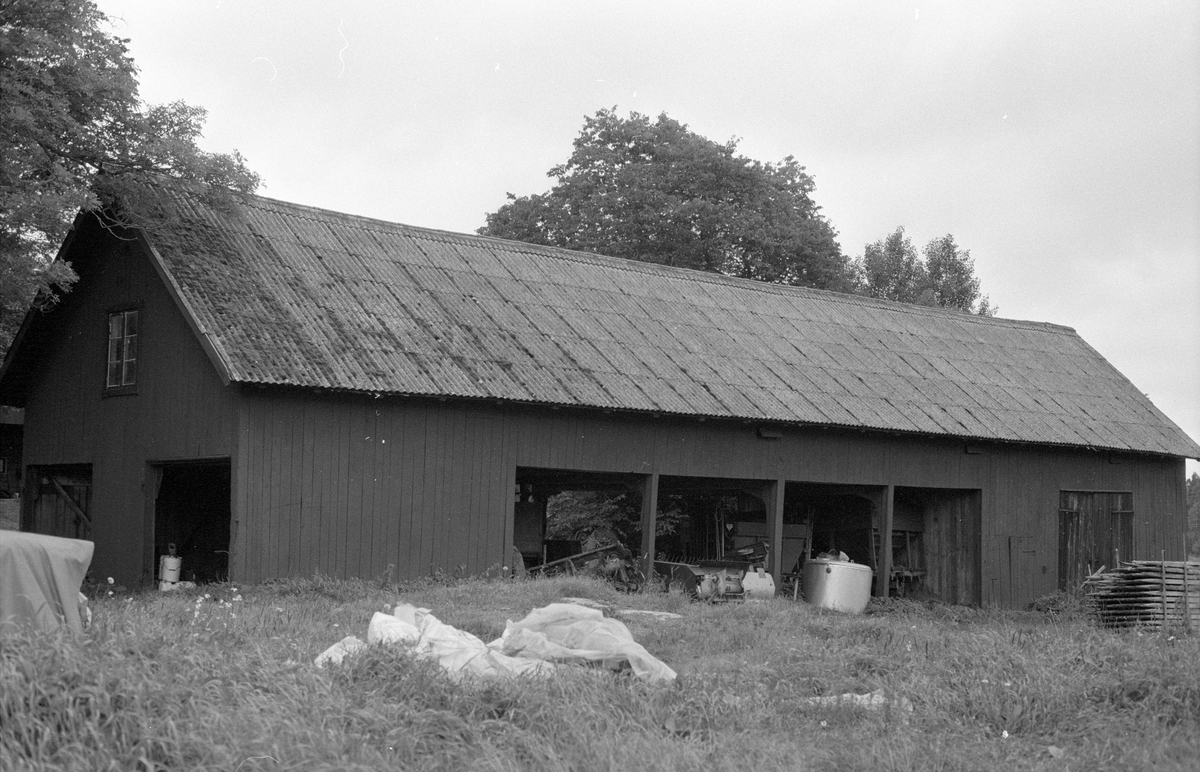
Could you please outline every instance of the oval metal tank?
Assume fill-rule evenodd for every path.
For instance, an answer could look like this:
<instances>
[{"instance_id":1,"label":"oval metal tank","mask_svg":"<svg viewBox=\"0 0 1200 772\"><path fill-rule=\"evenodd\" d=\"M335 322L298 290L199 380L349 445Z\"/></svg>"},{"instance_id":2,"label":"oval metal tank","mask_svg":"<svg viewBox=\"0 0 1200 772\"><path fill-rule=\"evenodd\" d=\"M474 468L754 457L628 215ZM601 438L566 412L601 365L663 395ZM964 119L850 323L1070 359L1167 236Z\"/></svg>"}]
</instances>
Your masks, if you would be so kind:
<instances>
[{"instance_id":1,"label":"oval metal tank","mask_svg":"<svg viewBox=\"0 0 1200 772\"><path fill-rule=\"evenodd\" d=\"M869 601L874 572L869 566L824 558L813 558L803 564L802 582L805 598L812 605L856 614L864 611Z\"/></svg>"}]
</instances>

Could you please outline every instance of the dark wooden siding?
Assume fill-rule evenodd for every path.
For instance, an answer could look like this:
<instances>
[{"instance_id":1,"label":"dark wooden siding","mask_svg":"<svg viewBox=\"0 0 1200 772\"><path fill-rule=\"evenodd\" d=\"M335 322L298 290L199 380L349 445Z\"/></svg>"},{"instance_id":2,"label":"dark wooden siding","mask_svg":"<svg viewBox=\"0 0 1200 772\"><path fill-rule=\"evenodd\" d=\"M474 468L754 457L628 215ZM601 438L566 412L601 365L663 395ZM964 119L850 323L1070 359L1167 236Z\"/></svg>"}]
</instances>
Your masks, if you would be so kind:
<instances>
[{"instance_id":1,"label":"dark wooden siding","mask_svg":"<svg viewBox=\"0 0 1200 772\"><path fill-rule=\"evenodd\" d=\"M0 471L0 497L6 497L10 494L20 494L23 475L22 448L23 442L23 425L14 418L12 423L5 423L6 416L4 412L4 408L0 405L0 457L4 462Z\"/></svg>"},{"instance_id":2,"label":"dark wooden siding","mask_svg":"<svg viewBox=\"0 0 1200 772\"><path fill-rule=\"evenodd\" d=\"M506 524L511 518L515 466L502 438L506 422L488 407L466 408L432 400L405 400L279 392L253 388L244 390L237 473L245 482L235 495L235 540L233 575L244 581L274 576L323 574L338 577L418 576L438 570L448 573L476 573L508 559Z\"/></svg>"},{"instance_id":3,"label":"dark wooden siding","mask_svg":"<svg viewBox=\"0 0 1200 772\"><path fill-rule=\"evenodd\" d=\"M953 598L1009 605L1024 603L1057 589L1058 511L1061 490L1132 490L1138 508L1134 526L1138 557L1181 557L1179 535L1185 526L1182 460L1130 456L1117 465L1104 453L993 445L968 454L961 442L810 429L787 429L781 439L760 439L753 424L687 421L414 399L322 396L257 388L246 393L239 458L244 492L235 510L242 521L233 574L249 580L288 574L378 577L390 569L397 576L416 576L435 571L475 573L507 560L512 539L513 485L517 466L607 472L841 484L949 489L944 510L957 521L956 502L981 510L978 527L930 535L952 557L939 581ZM293 546L283 550L285 533Z\"/></svg>"},{"instance_id":4,"label":"dark wooden siding","mask_svg":"<svg viewBox=\"0 0 1200 772\"><path fill-rule=\"evenodd\" d=\"M231 397L148 260L134 242L107 243L112 251L105 262L87 253L98 246L84 233L76 244L80 251L75 266L82 280L52 313L54 332L40 353L26 404L25 465L92 464L93 484L90 504L96 547L91 570L98 577L110 576L128 586L150 577L146 549L153 546L147 520L144 493L148 461L230 456L235 418ZM137 395L102 397L105 376L108 309L124 304L141 304L142 318Z\"/></svg>"}]
</instances>

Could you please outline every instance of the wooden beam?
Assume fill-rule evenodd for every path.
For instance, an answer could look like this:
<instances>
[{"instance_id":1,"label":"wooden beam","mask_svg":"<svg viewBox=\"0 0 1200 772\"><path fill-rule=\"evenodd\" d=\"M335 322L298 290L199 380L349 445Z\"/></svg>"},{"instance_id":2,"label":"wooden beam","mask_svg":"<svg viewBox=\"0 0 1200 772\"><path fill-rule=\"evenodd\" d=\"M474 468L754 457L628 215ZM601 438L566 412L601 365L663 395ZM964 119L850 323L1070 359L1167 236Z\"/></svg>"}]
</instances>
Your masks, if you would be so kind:
<instances>
[{"instance_id":1,"label":"wooden beam","mask_svg":"<svg viewBox=\"0 0 1200 772\"><path fill-rule=\"evenodd\" d=\"M82 520L88 527L90 531L92 528L92 524L86 513L72 500L67 492L55 477L51 475L46 475L56 491L74 514L77 520Z\"/></svg>"},{"instance_id":2,"label":"wooden beam","mask_svg":"<svg viewBox=\"0 0 1200 772\"><path fill-rule=\"evenodd\" d=\"M883 498L882 519L880 526L880 554L877 562L876 591L876 596L886 598L889 592L890 578L892 567L892 533L894 521L894 499L895 485L887 485Z\"/></svg>"},{"instance_id":3,"label":"wooden beam","mask_svg":"<svg viewBox=\"0 0 1200 772\"><path fill-rule=\"evenodd\" d=\"M656 518L658 503L659 473L655 472L643 476L641 485L642 499L641 521L642 535L641 555L644 561L643 571L646 581L650 582L654 575L654 569Z\"/></svg>"},{"instance_id":4,"label":"wooden beam","mask_svg":"<svg viewBox=\"0 0 1200 772\"><path fill-rule=\"evenodd\" d=\"M155 550L157 519L157 498L160 491L164 470L161 464L147 465L143 486L143 511L142 584L153 588L157 575L157 568Z\"/></svg>"},{"instance_id":5,"label":"wooden beam","mask_svg":"<svg viewBox=\"0 0 1200 772\"><path fill-rule=\"evenodd\" d=\"M766 487L763 498L766 510L769 546L769 557L768 568L771 573L777 588L782 587L782 575L783 571L782 560L783 527L784 498L786 482L783 478L770 482Z\"/></svg>"}]
</instances>

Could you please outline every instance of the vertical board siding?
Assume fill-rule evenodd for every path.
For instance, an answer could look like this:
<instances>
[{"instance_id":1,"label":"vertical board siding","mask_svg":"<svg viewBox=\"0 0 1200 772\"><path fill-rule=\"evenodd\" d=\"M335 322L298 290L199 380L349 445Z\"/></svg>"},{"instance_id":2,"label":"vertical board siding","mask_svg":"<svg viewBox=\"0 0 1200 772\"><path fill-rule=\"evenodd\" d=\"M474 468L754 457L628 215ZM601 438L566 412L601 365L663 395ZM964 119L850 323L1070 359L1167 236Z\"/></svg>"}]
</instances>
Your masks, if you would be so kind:
<instances>
[{"instance_id":1,"label":"vertical board siding","mask_svg":"<svg viewBox=\"0 0 1200 772\"><path fill-rule=\"evenodd\" d=\"M433 571L477 573L510 560L513 477L517 466L573 470L877 486L888 485L947 490L934 505L944 523L926 533L931 555L940 556L931 579L944 597L972 603L1021 605L1057 589L1058 507L1060 490L1105 489L1134 492L1136 557L1172 556L1182 522L1182 460L1135 459L1112 465L1102 453L996 445L979 454L966 454L960 442L815 430L788 429L781 440L762 440L753 425L614 416L413 399L321 396L263 391L251 400L259 429L243 435L253 442L291 447L291 453L245 448L244 474L279 478L246 501L262 510L245 518L259 524L248 540L253 545L268 539L291 518L301 523L295 556L275 564L279 571L373 578L393 566L396 577L419 576ZM295 470L253 469L255 462L289 459ZM285 488L298 485L307 491L291 506ZM293 419L304 427L284 427Z\"/></svg>"},{"instance_id":2,"label":"vertical board siding","mask_svg":"<svg viewBox=\"0 0 1200 772\"><path fill-rule=\"evenodd\" d=\"M275 505L268 510L267 527L264 549L266 564L274 576L284 574L286 570L286 551L290 538L288 504L291 492L286 485L284 478L287 473L292 446L292 426L290 405L284 409L273 412L271 424L265 429L280 441L265 445L269 459L264 487L269 498Z\"/></svg>"},{"instance_id":3,"label":"vertical board siding","mask_svg":"<svg viewBox=\"0 0 1200 772\"><path fill-rule=\"evenodd\" d=\"M338 445L334 417L338 406L330 401L322 400L317 403L317 422L314 428L314 467L320 476L318 485L320 489L319 510L315 515L320 524L321 541L315 553L318 557L312 565L302 567L301 573L332 575L336 560L337 543L335 502L342 469L343 456ZM331 448L339 452L330 453Z\"/></svg>"},{"instance_id":4,"label":"vertical board siding","mask_svg":"<svg viewBox=\"0 0 1200 772\"><path fill-rule=\"evenodd\" d=\"M294 405L288 417L292 423L289 434L289 452L284 455L285 468L279 484L287 490L286 527L287 540L284 544L285 554L280 562L281 575L295 575L298 569L301 549L303 521L302 515L303 489L303 436L305 424L303 419L304 405Z\"/></svg>"},{"instance_id":5,"label":"vertical board siding","mask_svg":"<svg viewBox=\"0 0 1200 772\"><path fill-rule=\"evenodd\" d=\"M440 403L431 410L427 420L425 441L426 445L426 491L431 495L423 517L423 549L419 557L426 563L424 570L431 573L436 565L446 570L450 567L443 562L439 563L442 531L441 522L445 515L443 509L445 502L444 479L444 457L445 443L448 439L444 420L444 403Z\"/></svg>"},{"instance_id":6,"label":"vertical board siding","mask_svg":"<svg viewBox=\"0 0 1200 772\"><path fill-rule=\"evenodd\" d=\"M319 501L319 490L314 456L315 430L317 407L311 402L304 402L302 416L303 424L300 445L300 458L299 462L301 482L300 503L300 515L298 519L299 544L297 546L295 573L301 573L304 566L314 564L314 551L320 543L320 508L313 505Z\"/></svg>"},{"instance_id":7,"label":"vertical board siding","mask_svg":"<svg viewBox=\"0 0 1200 772\"><path fill-rule=\"evenodd\" d=\"M331 415L331 426L333 433L333 439L330 447L336 448L335 462L337 466L337 473L331 493L330 517L332 534L329 561L327 572L330 576L339 577L344 575L347 562L347 551L349 539L349 526L348 519L352 516L349 510L348 494L354 470L351 461L351 450L350 435L352 431L350 411L339 404Z\"/></svg>"},{"instance_id":8,"label":"vertical board siding","mask_svg":"<svg viewBox=\"0 0 1200 772\"><path fill-rule=\"evenodd\" d=\"M381 576L388 574L389 565L394 573L396 546L398 542L396 531L398 522L394 512L392 478L392 468L391 450L395 443L395 438L392 414L376 410L376 442L378 465L376 472L378 477L376 487L376 506L378 514L374 540L372 544L372 557L373 565Z\"/></svg>"},{"instance_id":9,"label":"vertical board siding","mask_svg":"<svg viewBox=\"0 0 1200 772\"><path fill-rule=\"evenodd\" d=\"M415 565L421 539L420 520L413 514L423 510L422 488L411 484L401 484L401 534L403 542L399 553L400 559L398 570L411 575L412 571L405 568ZM424 412L415 406L411 409L403 412L403 446L402 463L399 469L402 482L408 483L417 479L423 458Z\"/></svg>"},{"instance_id":10,"label":"vertical board siding","mask_svg":"<svg viewBox=\"0 0 1200 772\"><path fill-rule=\"evenodd\" d=\"M504 560L505 502L511 495L511 473L504 461L510 455L499 437L504 422L488 411L464 410L426 402L345 397L283 396L255 388L245 394L250 427L245 433L240 474L255 491L239 514L247 524L247 560L235 563L247 572L241 581L276 575L307 575L317 571L334 576L376 578L392 567L396 576L417 576L433 570L478 572Z\"/></svg>"},{"instance_id":11,"label":"vertical board siding","mask_svg":"<svg viewBox=\"0 0 1200 772\"><path fill-rule=\"evenodd\" d=\"M146 465L163 461L232 457L238 423L236 394L226 388L145 254L132 242L115 242L81 231L74 246L74 267L82 278L51 312L52 333L39 351L37 370L31 377L25 416L24 463L30 466L89 463L93 465L93 509L96 547L91 567L94 574L127 586L153 581L156 567L153 557L153 519L147 519ZM137 304L141 310L137 394L108 397L102 396L107 351L107 313L111 308ZM244 495L235 485L233 495Z\"/></svg>"},{"instance_id":12,"label":"vertical board siding","mask_svg":"<svg viewBox=\"0 0 1200 772\"><path fill-rule=\"evenodd\" d=\"M435 555L440 556L440 566L447 574L454 575L459 564L455 562L457 546L454 542L454 527L456 499L466 471L457 465L461 462L462 448L456 439L461 437L461 412L444 404L440 411L440 420L445 429L439 437L441 464L438 481L442 497L440 504L440 515L437 519L435 546Z\"/></svg>"}]
</instances>

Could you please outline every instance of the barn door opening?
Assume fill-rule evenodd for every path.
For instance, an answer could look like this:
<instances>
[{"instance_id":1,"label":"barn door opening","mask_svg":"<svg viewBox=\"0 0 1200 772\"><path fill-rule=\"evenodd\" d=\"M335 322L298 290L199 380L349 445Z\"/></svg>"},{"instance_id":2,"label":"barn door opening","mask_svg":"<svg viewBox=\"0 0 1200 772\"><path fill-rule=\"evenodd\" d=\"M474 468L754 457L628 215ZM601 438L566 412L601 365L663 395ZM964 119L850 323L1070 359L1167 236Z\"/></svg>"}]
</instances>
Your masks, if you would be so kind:
<instances>
[{"instance_id":1,"label":"barn door opening","mask_svg":"<svg viewBox=\"0 0 1200 772\"><path fill-rule=\"evenodd\" d=\"M92 540L93 527L90 512L92 486L92 465L75 465L56 465L31 467L29 477L29 486L33 491L28 508L23 530L46 535L87 540Z\"/></svg>"},{"instance_id":2,"label":"barn door opening","mask_svg":"<svg viewBox=\"0 0 1200 772\"><path fill-rule=\"evenodd\" d=\"M639 534L629 532L641 504L636 492L639 479L638 475L525 467L517 467L513 521L513 543L528 569L578 554L596 544L626 543L636 555Z\"/></svg>"},{"instance_id":3,"label":"barn door opening","mask_svg":"<svg viewBox=\"0 0 1200 772\"><path fill-rule=\"evenodd\" d=\"M895 493L895 515L892 542L893 587L907 581L921 594L952 604L979 605L982 599L981 586L982 495L979 489L949 489L897 487Z\"/></svg>"},{"instance_id":4,"label":"barn door opening","mask_svg":"<svg viewBox=\"0 0 1200 772\"><path fill-rule=\"evenodd\" d=\"M1059 513L1059 589L1071 593L1080 592L1087 577L1103 567L1114 568L1122 560L1131 560L1133 556L1133 497L1131 492L1061 491Z\"/></svg>"},{"instance_id":5,"label":"barn door opening","mask_svg":"<svg viewBox=\"0 0 1200 772\"><path fill-rule=\"evenodd\" d=\"M160 557L169 553L170 545L175 545L176 554L182 558L181 579L201 583L227 581L229 568L231 499L230 461L226 460L162 464L154 468L159 487L155 500L154 567L157 572Z\"/></svg>"},{"instance_id":6,"label":"barn door opening","mask_svg":"<svg viewBox=\"0 0 1200 772\"><path fill-rule=\"evenodd\" d=\"M850 486L804 483L788 483L785 514L785 524L791 511L796 522L806 524L812 535L809 554L802 556L806 561L809 556L844 553L851 560L877 570L877 551L872 542L873 524L878 517L879 508L872 497L873 489L863 486ZM796 563L790 570L800 571L802 566Z\"/></svg>"}]
</instances>

